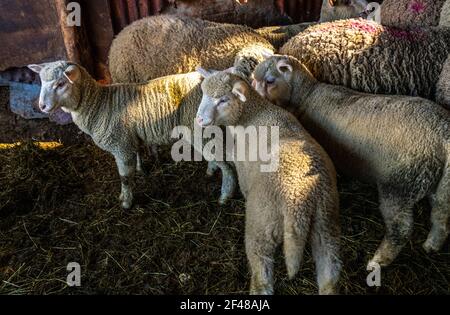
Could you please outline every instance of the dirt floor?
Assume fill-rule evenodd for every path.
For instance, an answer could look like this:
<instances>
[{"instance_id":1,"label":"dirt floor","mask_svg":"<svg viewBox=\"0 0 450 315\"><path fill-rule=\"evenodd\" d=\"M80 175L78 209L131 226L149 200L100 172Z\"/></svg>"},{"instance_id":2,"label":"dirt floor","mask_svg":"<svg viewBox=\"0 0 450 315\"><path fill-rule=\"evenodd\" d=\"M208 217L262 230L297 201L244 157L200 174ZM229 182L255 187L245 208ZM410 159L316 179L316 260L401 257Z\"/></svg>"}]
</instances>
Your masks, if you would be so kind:
<instances>
[{"instance_id":1,"label":"dirt floor","mask_svg":"<svg viewBox=\"0 0 450 315\"><path fill-rule=\"evenodd\" d=\"M136 206L127 212L120 208L118 200L120 183L113 158L96 147L72 126L56 127L44 122L26 122L18 134L14 134L14 127L6 127L2 121L0 138L7 143L38 137L38 140L61 140L62 146L43 150L30 142L12 148L0 147L0 294L246 294L249 286L249 275L244 248L244 201L239 195L226 206L218 206L217 201L220 191L220 175L210 178L205 176L206 164L195 162L174 163L170 157L168 148L162 148L160 159L147 158L148 175L138 179L135 191ZM377 207L377 197L373 188L340 177L343 271L341 289L342 294L449 294L450 259L448 241L440 254L427 255L421 248L429 229L429 209L426 202L417 205L413 238L392 265L382 271L381 288L371 288L366 285L366 264L383 237L383 222ZM287 280L282 253L276 257L276 282L275 289L277 294L316 294L313 263L308 250L301 272L293 281ZM66 285L66 267L69 262L80 262L82 276L81 287L71 288ZM40 137L35 135L42 129L48 132ZM28 132L22 130L27 124L31 126ZM0 99L6 95L0 89Z\"/></svg>"}]
</instances>

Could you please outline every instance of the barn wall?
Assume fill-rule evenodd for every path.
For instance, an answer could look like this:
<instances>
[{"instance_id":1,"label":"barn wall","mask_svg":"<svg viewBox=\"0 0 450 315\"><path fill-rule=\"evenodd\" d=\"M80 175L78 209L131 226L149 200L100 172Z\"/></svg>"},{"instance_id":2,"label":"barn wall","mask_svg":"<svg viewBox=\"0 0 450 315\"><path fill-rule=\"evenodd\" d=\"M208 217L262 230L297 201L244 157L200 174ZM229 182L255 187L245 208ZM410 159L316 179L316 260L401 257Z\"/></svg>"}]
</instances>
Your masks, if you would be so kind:
<instances>
[{"instance_id":1,"label":"barn wall","mask_svg":"<svg viewBox=\"0 0 450 315\"><path fill-rule=\"evenodd\" d=\"M254 27L258 27L283 23L287 22L285 14L292 18L292 22L317 21L319 17L322 0L249 0L244 4L240 4L235 0L109 0L114 28L116 34L127 25L138 19L151 15L161 14L179 14L199 17L213 21L246 24ZM264 12L269 15L269 18L261 19L259 12Z\"/></svg>"},{"instance_id":2,"label":"barn wall","mask_svg":"<svg viewBox=\"0 0 450 315\"><path fill-rule=\"evenodd\" d=\"M29 63L66 58L81 62L85 66L99 79L109 79L107 67L108 52L113 39L124 27L137 20L150 15L163 14L176 14L194 16L214 21L245 24L255 27L278 24L284 24L318 20L322 0L249 0L241 5L235 0L76 0L82 6L82 27L70 28L62 26L64 4L74 0L43 0L39 1L19 0L1 0L0 5L0 41L4 46L0 52L0 71L10 68L21 67ZM29 76L17 71L13 70L12 78L20 78Z\"/></svg>"},{"instance_id":3,"label":"barn wall","mask_svg":"<svg viewBox=\"0 0 450 315\"><path fill-rule=\"evenodd\" d=\"M63 38L59 24L59 16L55 4L53 0L32 1L24 0L0 0L0 42L2 46L0 50L0 71L14 66L19 67L26 65L30 63L47 61L56 58L66 58L67 56Z\"/></svg>"}]
</instances>

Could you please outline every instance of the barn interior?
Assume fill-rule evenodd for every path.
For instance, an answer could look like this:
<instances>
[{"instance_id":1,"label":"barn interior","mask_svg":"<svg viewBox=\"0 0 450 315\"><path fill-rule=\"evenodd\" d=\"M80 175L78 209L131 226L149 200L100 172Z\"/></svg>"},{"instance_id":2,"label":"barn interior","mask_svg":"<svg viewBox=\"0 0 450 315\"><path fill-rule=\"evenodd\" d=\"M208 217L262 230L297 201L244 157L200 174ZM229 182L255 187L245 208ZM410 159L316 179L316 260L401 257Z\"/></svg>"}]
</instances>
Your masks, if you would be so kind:
<instances>
[{"instance_id":1,"label":"barn interior","mask_svg":"<svg viewBox=\"0 0 450 315\"><path fill-rule=\"evenodd\" d=\"M122 210L117 199L120 188L120 180L113 157L99 148L73 124L67 113L42 114L37 107L41 81L37 75L25 67L29 64L66 59L82 64L100 83L111 83L108 67L108 52L114 37L126 26L143 17L161 14L185 15L223 23L244 24L254 28L314 21L319 19L322 0L213 0L78 0L83 12L81 27L69 27L64 23L69 13L66 6L73 1L61 0L28 1L24 0L2 0L0 4L0 41L3 46L0 53L0 294L247 294L250 276L244 249L245 203L240 193L224 206L217 204L221 180L220 173L209 179L205 174L207 163L172 162L169 146L160 148L158 157L148 153L144 161L149 173L138 178L135 192L136 204L131 210ZM341 286L341 294L449 294L449 240L440 253L426 254L421 245L429 232L430 210L426 200L415 207L414 235L394 263L383 271L382 287L369 287L366 283L368 272L366 264L383 237L384 225L378 206L376 188L339 175L338 180L340 197L343 268ZM277 254L275 291L279 294L317 294L317 288L311 254L309 247L299 275L292 281L287 279L281 251ZM81 287L69 287L66 282L67 263L77 261L83 268Z\"/></svg>"}]
</instances>

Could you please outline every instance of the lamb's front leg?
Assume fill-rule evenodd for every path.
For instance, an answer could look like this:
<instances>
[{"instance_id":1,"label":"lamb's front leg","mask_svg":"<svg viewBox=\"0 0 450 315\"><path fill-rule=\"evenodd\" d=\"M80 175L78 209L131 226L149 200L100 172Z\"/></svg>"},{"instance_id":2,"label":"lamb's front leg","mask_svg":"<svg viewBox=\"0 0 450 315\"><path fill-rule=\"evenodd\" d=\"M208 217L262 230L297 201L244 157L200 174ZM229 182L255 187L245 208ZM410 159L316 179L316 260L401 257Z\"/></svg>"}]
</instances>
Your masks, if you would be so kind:
<instances>
[{"instance_id":1,"label":"lamb's front leg","mask_svg":"<svg viewBox=\"0 0 450 315\"><path fill-rule=\"evenodd\" d=\"M115 154L115 158L119 173L121 181L121 190L120 199L122 203L122 207L125 209L130 209L133 203L133 197L132 188L134 185L134 178L136 169L137 155L136 153L124 153L123 152Z\"/></svg>"}]
</instances>

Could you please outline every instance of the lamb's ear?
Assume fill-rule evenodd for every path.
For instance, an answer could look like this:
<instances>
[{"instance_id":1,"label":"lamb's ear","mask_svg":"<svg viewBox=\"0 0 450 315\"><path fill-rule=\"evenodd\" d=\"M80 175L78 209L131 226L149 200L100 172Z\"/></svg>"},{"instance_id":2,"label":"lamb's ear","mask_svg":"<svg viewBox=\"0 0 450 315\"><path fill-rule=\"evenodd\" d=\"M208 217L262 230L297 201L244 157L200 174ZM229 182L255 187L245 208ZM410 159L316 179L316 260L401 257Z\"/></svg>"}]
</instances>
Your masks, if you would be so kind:
<instances>
[{"instance_id":1,"label":"lamb's ear","mask_svg":"<svg viewBox=\"0 0 450 315\"><path fill-rule=\"evenodd\" d=\"M228 73L235 74L235 68L234 66L229 68L228 68L222 71Z\"/></svg>"},{"instance_id":2,"label":"lamb's ear","mask_svg":"<svg viewBox=\"0 0 450 315\"><path fill-rule=\"evenodd\" d=\"M269 50L263 50L261 54L265 60L266 59L267 59L275 55L274 54L274 53Z\"/></svg>"},{"instance_id":3,"label":"lamb's ear","mask_svg":"<svg viewBox=\"0 0 450 315\"><path fill-rule=\"evenodd\" d=\"M335 6L337 1L335 0L324 0L323 3L329 7L333 7Z\"/></svg>"},{"instance_id":4,"label":"lamb's ear","mask_svg":"<svg viewBox=\"0 0 450 315\"><path fill-rule=\"evenodd\" d=\"M31 64L27 66L28 68L34 72L39 74L44 67L45 64Z\"/></svg>"},{"instance_id":5,"label":"lamb's ear","mask_svg":"<svg viewBox=\"0 0 450 315\"><path fill-rule=\"evenodd\" d=\"M293 68L289 61L287 59L283 58L278 61L276 66L279 73L284 74L288 73L293 71Z\"/></svg>"},{"instance_id":6,"label":"lamb's ear","mask_svg":"<svg viewBox=\"0 0 450 315\"><path fill-rule=\"evenodd\" d=\"M64 72L64 75L68 81L72 84L78 80L80 78L81 74L79 67L76 65L69 65Z\"/></svg>"},{"instance_id":7,"label":"lamb's ear","mask_svg":"<svg viewBox=\"0 0 450 315\"><path fill-rule=\"evenodd\" d=\"M196 69L196 73L197 72L204 78L206 78L218 72L219 71L213 70L207 70L201 67L197 67Z\"/></svg>"},{"instance_id":8,"label":"lamb's ear","mask_svg":"<svg viewBox=\"0 0 450 315\"><path fill-rule=\"evenodd\" d=\"M233 86L232 93L238 97L242 102L246 102L247 98L246 95L248 91L248 86L242 81L237 81Z\"/></svg>"}]
</instances>

